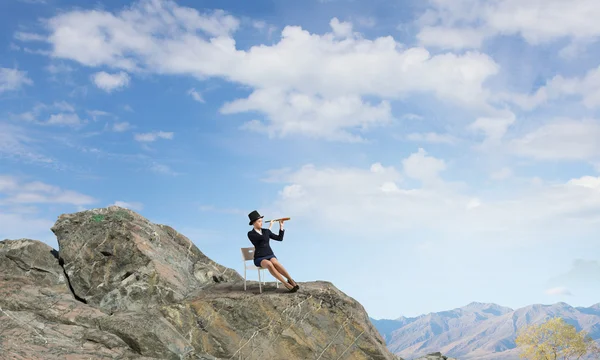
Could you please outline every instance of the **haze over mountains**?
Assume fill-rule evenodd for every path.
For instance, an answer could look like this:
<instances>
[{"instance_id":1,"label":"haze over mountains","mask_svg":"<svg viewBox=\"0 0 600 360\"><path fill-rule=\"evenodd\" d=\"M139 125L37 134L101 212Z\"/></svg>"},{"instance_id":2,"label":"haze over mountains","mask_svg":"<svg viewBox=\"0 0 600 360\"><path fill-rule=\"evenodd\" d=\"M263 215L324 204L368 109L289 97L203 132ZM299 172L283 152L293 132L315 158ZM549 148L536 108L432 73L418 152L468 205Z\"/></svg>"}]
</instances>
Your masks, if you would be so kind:
<instances>
[{"instance_id":1,"label":"haze over mountains","mask_svg":"<svg viewBox=\"0 0 600 360\"><path fill-rule=\"evenodd\" d=\"M394 353L408 359L434 351L440 351L449 356L461 359L502 360L519 359L519 352L516 348L515 339L519 328L534 323L540 323L555 316L562 317L566 322L586 331L595 341L600 341L600 303L587 307L575 307L563 302L550 305L535 304L514 310L497 304L472 302L466 306L447 311L432 313L412 318L403 317L393 320L371 320L384 338L389 349Z\"/></svg>"}]
</instances>

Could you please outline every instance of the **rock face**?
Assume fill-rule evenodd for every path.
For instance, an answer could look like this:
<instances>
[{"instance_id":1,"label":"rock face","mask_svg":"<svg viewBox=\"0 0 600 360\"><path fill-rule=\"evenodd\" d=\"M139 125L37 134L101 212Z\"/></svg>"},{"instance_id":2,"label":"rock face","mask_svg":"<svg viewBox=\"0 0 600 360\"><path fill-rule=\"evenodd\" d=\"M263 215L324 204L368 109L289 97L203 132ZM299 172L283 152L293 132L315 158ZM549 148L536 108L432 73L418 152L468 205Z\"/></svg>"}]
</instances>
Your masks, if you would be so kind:
<instances>
[{"instance_id":1,"label":"rock face","mask_svg":"<svg viewBox=\"0 0 600 360\"><path fill-rule=\"evenodd\" d=\"M187 238L168 226L154 224L133 211L114 206L107 208L62 215L51 229L57 237L60 249L60 257L64 262L63 266L76 296L107 312L126 310L141 311L156 304L166 304L183 299L192 291L210 284L227 281L238 281L242 279L238 273L222 266L209 259Z\"/></svg>"},{"instance_id":2,"label":"rock face","mask_svg":"<svg viewBox=\"0 0 600 360\"><path fill-rule=\"evenodd\" d=\"M417 359L415 360L456 360L458 359L451 358L443 355L439 352L433 352L435 353L431 353Z\"/></svg>"},{"instance_id":3,"label":"rock face","mask_svg":"<svg viewBox=\"0 0 600 360\"><path fill-rule=\"evenodd\" d=\"M109 207L60 216L52 229L59 239L59 253L40 241L25 239L0 241L0 357L11 359L318 359L401 359L388 351L382 338L372 324L362 306L326 281L302 283L299 292L291 293L268 282L260 295L257 282L249 281L245 292L242 278L235 270L226 268L209 259L184 236L167 226L154 224L132 211L118 207Z\"/></svg>"}]
</instances>

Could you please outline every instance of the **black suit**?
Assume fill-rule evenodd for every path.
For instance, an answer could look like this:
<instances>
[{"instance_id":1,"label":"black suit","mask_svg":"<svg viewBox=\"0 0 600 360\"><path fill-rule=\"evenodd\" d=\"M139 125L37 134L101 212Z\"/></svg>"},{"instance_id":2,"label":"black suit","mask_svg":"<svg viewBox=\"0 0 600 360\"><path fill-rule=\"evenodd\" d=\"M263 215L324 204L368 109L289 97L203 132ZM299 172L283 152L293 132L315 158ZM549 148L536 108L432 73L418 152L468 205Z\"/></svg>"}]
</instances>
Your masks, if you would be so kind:
<instances>
[{"instance_id":1,"label":"black suit","mask_svg":"<svg viewBox=\"0 0 600 360\"><path fill-rule=\"evenodd\" d=\"M284 230L280 229L278 234L276 235L268 229L262 229L262 235L253 229L248 232L248 237L254 246L255 250L254 259L255 259L267 256L275 256L269 244L271 238L272 240L282 241L284 236Z\"/></svg>"}]
</instances>

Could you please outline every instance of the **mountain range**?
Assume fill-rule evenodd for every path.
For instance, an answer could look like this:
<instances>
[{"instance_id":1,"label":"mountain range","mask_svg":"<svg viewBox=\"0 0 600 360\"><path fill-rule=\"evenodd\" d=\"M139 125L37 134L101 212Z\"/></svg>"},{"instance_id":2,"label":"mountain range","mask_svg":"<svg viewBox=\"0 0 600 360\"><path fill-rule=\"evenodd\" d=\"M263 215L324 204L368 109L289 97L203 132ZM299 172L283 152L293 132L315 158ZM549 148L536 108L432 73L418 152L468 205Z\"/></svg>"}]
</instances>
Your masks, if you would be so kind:
<instances>
[{"instance_id":1,"label":"mountain range","mask_svg":"<svg viewBox=\"0 0 600 360\"><path fill-rule=\"evenodd\" d=\"M587 307L575 307L563 302L547 305L538 304L526 306L515 310L510 308L491 303L472 302L466 306L447 311L430 313L416 317L403 317L393 320L371 320L386 342L388 349L395 354L408 359L435 351L440 351L449 356L463 360L514 360L519 359L519 351L516 347L515 341L518 329L527 325L541 323L553 317L561 317L568 323L573 325L579 330L584 330L596 341L600 341L600 303Z\"/></svg>"}]
</instances>

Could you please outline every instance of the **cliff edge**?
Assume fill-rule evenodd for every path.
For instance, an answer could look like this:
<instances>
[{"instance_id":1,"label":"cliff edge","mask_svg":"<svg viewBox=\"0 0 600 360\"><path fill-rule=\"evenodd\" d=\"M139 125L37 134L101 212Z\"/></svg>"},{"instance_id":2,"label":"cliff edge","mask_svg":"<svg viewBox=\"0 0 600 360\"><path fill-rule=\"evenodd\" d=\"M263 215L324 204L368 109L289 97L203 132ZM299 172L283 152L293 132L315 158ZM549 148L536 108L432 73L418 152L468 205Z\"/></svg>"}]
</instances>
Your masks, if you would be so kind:
<instances>
[{"instance_id":1,"label":"cliff edge","mask_svg":"<svg viewBox=\"0 0 600 360\"><path fill-rule=\"evenodd\" d=\"M268 282L259 295L257 282L249 281L247 292L243 287L243 278L234 270L216 263L206 256L187 238L169 226L154 224L135 212L116 206L60 215L52 229L58 239L59 251L37 240L23 239L0 241L0 353L8 359L213 359L337 359L400 359L389 351L361 305L328 282L321 281L302 283L299 292L291 293Z\"/></svg>"}]
</instances>

